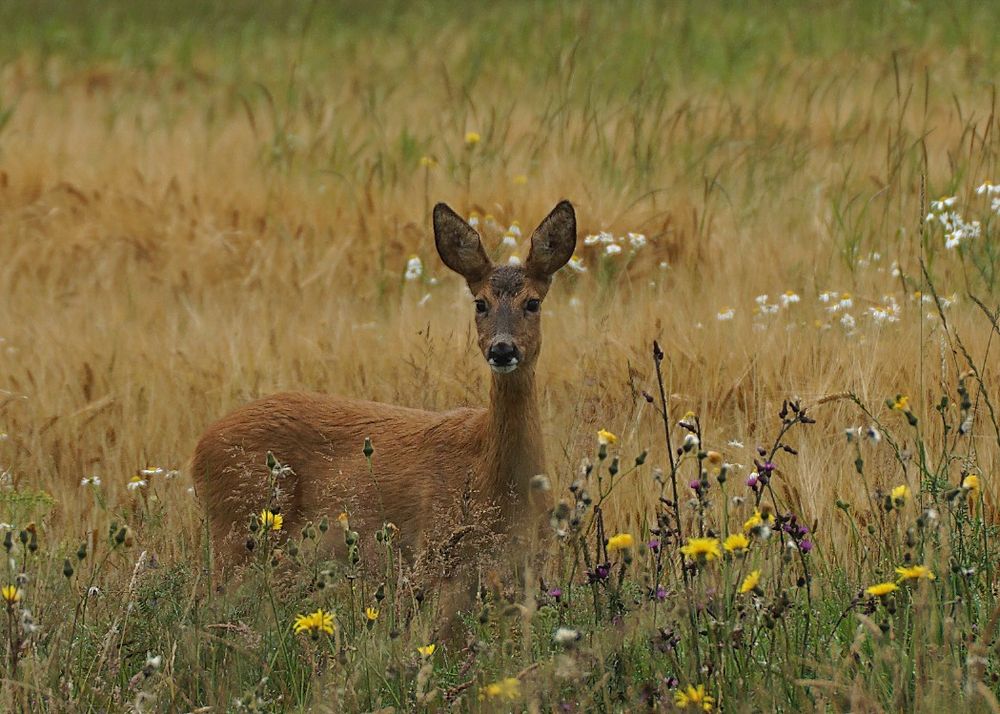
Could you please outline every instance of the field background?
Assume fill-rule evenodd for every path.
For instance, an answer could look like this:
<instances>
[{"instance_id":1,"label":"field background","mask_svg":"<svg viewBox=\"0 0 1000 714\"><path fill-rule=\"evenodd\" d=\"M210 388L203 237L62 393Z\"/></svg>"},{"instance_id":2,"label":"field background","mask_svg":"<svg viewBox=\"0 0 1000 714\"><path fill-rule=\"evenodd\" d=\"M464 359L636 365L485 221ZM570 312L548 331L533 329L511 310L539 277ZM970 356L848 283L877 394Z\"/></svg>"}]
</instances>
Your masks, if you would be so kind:
<instances>
[{"instance_id":1,"label":"field background","mask_svg":"<svg viewBox=\"0 0 1000 714\"><path fill-rule=\"evenodd\" d=\"M1000 178L996 80L1000 75L999 10L993 3L773 2L762 8L732 3L413 3L2 3L0 14L0 463L9 482L0 521L41 523L49 569L57 573L65 550L146 508L125 484L143 466L182 470L179 479L153 484L160 516L134 532L138 544L166 565L203 562L202 517L184 469L201 429L238 404L279 389L307 389L436 409L485 403L489 376L473 340L472 305L462 281L441 265L433 249L429 208L441 199L463 214L492 215L501 228L484 233L493 256L503 261L502 229L517 220L526 235L558 200L569 197L577 208L584 273L562 272L545 303L539 394L555 490L565 489L601 427L617 433L626 455L650 448L649 466L665 466L661 424L640 393L655 390L651 341L660 340L673 414L696 413L704 426L704 442L749 473L757 444L770 443L782 399L797 397L807 404L850 391L901 432L906 421L883 401L906 393L933 449L943 446L933 406L967 366L952 337L959 334L997 403L997 359L986 351L994 334L969 295L997 304L995 235L962 255L922 223L931 199L953 195L972 206L977 185ZM834 503L866 499L842 431L870 422L850 399L835 399L811 412L819 423L793 439L799 456L780 473L776 486L815 529L817 560L834 569L858 561L850 523ZM996 501L1000 444L980 401L972 448L990 516ZM656 488L644 473L617 493L606 516L613 531L641 528ZM582 238L603 231L644 233L649 243L613 256ZM867 478L885 490L899 482L891 451L870 456ZM818 298L823 291L851 294L852 330ZM923 257L939 294L953 300L944 329L919 268ZM103 589L126 592L135 557L108 573ZM761 293L774 305L787 290L801 298L773 315L755 313ZM891 302L899 304L898 322L880 321L865 312ZM54 604L34 611L41 623L63 617ZM423 261L419 280L404 279L408 259ZM94 473L103 480L99 496L79 482ZM956 458L949 477L957 485L964 462Z\"/></svg>"}]
</instances>

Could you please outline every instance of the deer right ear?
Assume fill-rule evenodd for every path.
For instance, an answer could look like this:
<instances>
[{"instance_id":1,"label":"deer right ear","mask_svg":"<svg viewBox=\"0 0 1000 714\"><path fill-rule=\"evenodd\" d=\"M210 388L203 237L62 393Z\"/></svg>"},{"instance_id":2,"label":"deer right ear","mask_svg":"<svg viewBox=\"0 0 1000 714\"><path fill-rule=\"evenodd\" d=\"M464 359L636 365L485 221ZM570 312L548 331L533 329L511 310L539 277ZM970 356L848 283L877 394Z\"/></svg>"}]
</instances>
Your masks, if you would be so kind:
<instances>
[{"instance_id":1,"label":"deer right ear","mask_svg":"<svg viewBox=\"0 0 1000 714\"><path fill-rule=\"evenodd\" d=\"M470 285L481 281L490 271L492 264L485 252L478 234L468 223L444 203L438 203L433 209L433 223L436 247L440 257L447 267L463 276Z\"/></svg>"}]
</instances>

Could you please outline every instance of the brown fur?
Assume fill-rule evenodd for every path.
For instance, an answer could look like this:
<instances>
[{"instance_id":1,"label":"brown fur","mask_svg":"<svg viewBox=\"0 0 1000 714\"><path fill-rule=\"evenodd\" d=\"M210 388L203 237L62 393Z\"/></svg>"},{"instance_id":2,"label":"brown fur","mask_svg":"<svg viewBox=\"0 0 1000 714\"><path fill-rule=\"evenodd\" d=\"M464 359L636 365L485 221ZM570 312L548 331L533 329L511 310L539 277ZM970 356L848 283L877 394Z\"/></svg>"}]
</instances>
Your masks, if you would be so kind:
<instances>
[{"instance_id":1,"label":"brown fur","mask_svg":"<svg viewBox=\"0 0 1000 714\"><path fill-rule=\"evenodd\" d=\"M529 479L545 470L544 449L535 394L535 364L540 348L540 313L526 308L528 300L543 300L553 273L571 258L576 239L575 217L571 204L562 201L534 232L531 251L524 267L492 266L474 229L442 203L434 211L435 240L442 261L465 277L474 297L487 305L475 318L484 357L500 339L516 346L519 356L517 369L507 374L494 373L488 409L464 408L438 413L373 402L308 393L286 393L269 396L239 408L206 429L194 452L193 477L208 519L217 572L221 573L246 559L247 524L269 501L266 451L293 470L280 481L277 506L283 515L285 531L295 533L309 521L346 511L358 532L371 532L386 521L396 524L403 549L415 553L444 503L457 502L466 488L482 503L498 506L501 528L511 528L527 512ZM375 445L371 473L361 448L367 436Z\"/></svg>"}]
</instances>

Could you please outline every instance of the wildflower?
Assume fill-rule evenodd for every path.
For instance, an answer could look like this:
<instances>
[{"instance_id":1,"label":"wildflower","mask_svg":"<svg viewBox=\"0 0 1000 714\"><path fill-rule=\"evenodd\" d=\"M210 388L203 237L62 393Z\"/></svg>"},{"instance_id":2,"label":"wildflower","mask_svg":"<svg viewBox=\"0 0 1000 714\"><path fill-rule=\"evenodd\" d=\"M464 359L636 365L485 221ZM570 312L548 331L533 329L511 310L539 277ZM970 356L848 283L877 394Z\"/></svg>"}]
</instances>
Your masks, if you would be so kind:
<instances>
[{"instance_id":1,"label":"wildflower","mask_svg":"<svg viewBox=\"0 0 1000 714\"><path fill-rule=\"evenodd\" d=\"M621 533L611 537L608 541L607 547L609 551L611 551L632 548L634 544L634 540L632 535L627 533Z\"/></svg>"},{"instance_id":2,"label":"wildflower","mask_svg":"<svg viewBox=\"0 0 1000 714\"><path fill-rule=\"evenodd\" d=\"M759 476L757 472L751 472L746 481L747 488L755 489L758 484L759 480Z\"/></svg>"},{"instance_id":3,"label":"wildflower","mask_svg":"<svg viewBox=\"0 0 1000 714\"><path fill-rule=\"evenodd\" d=\"M704 685L697 685L699 686L688 685L686 689L681 690L676 693L674 702L677 707L681 709L685 709L691 707L707 712L712 711L715 699L706 693Z\"/></svg>"},{"instance_id":4,"label":"wildflower","mask_svg":"<svg viewBox=\"0 0 1000 714\"><path fill-rule=\"evenodd\" d=\"M528 180L527 175L523 174L518 174L513 177L512 182L516 185L523 185L527 184Z\"/></svg>"},{"instance_id":5,"label":"wildflower","mask_svg":"<svg viewBox=\"0 0 1000 714\"><path fill-rule=\"evenodd\" d=\"M431 657L436 649L436 645L433 643L423 646L417 647L417 651L422 657L427 658Z\"/></svg>"},{"instance_id":6,"label":"wildflower","mask_svg":"<svg viewBox=\"0 0 1000 714\"><path fill-rule=\"evenodd\" d=\"M733 320L735 315L735 309L731 307L727 307L727 308L717 313L717 321L726 321Z\"/></svg>"},{"instance_id":7,"label":"wildflower","mask_svg":"<svg viewBox=\"0 0 1000 714\"><path fill-rule=\"evenodd\" d=\"M612 445L617 443L618 437L614 434L604 429L600 429L597 433L599 445Z\"/></svg>"},{"instance_id":8,"label":"wildflower","mask_svg":"<svg viewBox=\"0 0 1000 714\"><path fill-rule=\"evenodd\" d=\"M367 607L364 612L365 617L368 622L373 623L379 619L380 613L378 609L371 607Z\"/></svg>"},{"instance_id":9,"label":"wildflower","mask_svg":"<svg viewBox=\"0 0 1000 714\"><path fill-rule=\"evenodd\" d=\"M491 698L501 698L511 700L516 700L520 695L520 680L515 677L508 677L504 679L487 685L485 691L486 695Z\"/></svg>"},{"instance_id":10,"label":"wildflower","mask_svg":"<svg viewBox=\"0 0 1000 714\"><path fill-rule=\"evenodd\" d=\"M283 521L283 516L268 509L263 509L259 515L259 519L261 524L265 529L269 529L273 531L279 531L282 529Z\"/></svg>"},{"instance_id":11,"label":"wildflower","mask_svg":"<svg viewBox=\"0 0 1000 714\"><path fill-rule=\"evenodd\" d=\"M80 486L86 486L91 485L95 487L95 488L100 486L102 482L100 476L94 475L81 479Z\"/></svg>"},{"instance_id":12,"label":"wildflower","mask_svg":"<svg viewBox=\"0 0 1000 714\"><path fill-rule=\"evenodd\" d=\"M477 211L472 211L468 219L468 223L472 228L478 227L480 221L480 217Z\"/></svg>"},{"instance_id":13,"label":"wildflower","mask_svg":"<svg viewBox=\"0 0 1000 714\"><path fill-rule=\"evenodd\" d=\"M882 438L880 433L874 425L870 425L865 432L865 437L873 446L879 444Z\"/></svg>"},{"instance_id":14,"label":"wildflower","mask_svg":"<svg viewBox=\"0 0 1000 714\"><path fill-rule=\"evenodd\" d=\"M773 522L773 516L769 514L765 517L759 509L755 509L754 513L748 520L744 522L743 527L744 533L747 533Z\"/></svg>"},{"instance_id":15,"label":"wildflower","mask_svg":"<svg viewBox=\"0 0 1000 714\"><path fill-rule=\"evenodd\" d=\"M700 442L697 436L692 433L688 433L684 438L682 442L682 448L686 451L690 451L690 450L699 446Z\"/></svg>"},{"instance_id":16,"label":"wildflower","mask_svg":"<svg viewBox=\"0 0 1000 714\"><path fill-rule=\"evenodd\" d=\"M438 165L437 159L427 155L425 155L420 157L419 163L422 168L429 169L434 167Z\"/></svg>"},{"instance_id":17,"label":"wildflower","mask_svg":"<svg viewBox=\"0 0 1000 714\"><path fill-rule=\"evenodd\" d=\"M575 254L568 262L568 266L573 270L580 273L585 272L587 270L583 263L583 258Z\"/></svg>"},{"instance_id":18,"label":"wildflower","mask_svg":"<svg viewBox=\"0 0 1000 714\"><path fill-rule=\"evenodd\" d=\"M571 645L580 639L581 635L579 631L566 627L559 627L555 632L553 636L553 641L557 644L564 646Z\"/></svg>"},{"instance_id":19,"label":"wildflower","mask_svg":"<svg viewBox=\"0 0 1000 714\"><path fill-rule=\"evenodd\" d=\"M646 245L647 239L644 234L629 232L627 237L633 249L637 249L641 248Z\"/></svg>"},{"instance_id":20,"label":"wildflower","mask_svg":"<svg viewBox=\"0 0 1000 714\"><path fill-rule=\"evenodd\" d=\"M349 530L349 518L348 513L342 512L337 516L337 520L340 525L345 531Z\"/></svg>"},{"instance_id":21,"label":"wildflower","mask_svg":"<svg viewBox=\"0 0 1000 714\"><path fill-rule=\"evenodd\" d=\"M521 260L518 256L512 255L508 257L508 264L515 266L521 265Z\"/></svg>"},{"instance_id":22,"label":"wildflower","mask_svg":"<svg viewBox=\"0 0 1000 714\"><path fill-rule=\"evenodd\" d=\"M160 668L162 664L162 655L153 656L148 651L142 672L146 677L150 676Z\"/></svg>"},{"instance_id":23,"label":"wildflower","mask_svg":"<svg viewBox=\"0 0 1000 714\"><path fill-rule=\"evenodd\" d=\"M737 440L730 440L727 444L728 446L733 448L740 449L744 448L744 442Z\"/></svg>"},{"instance_id":24,"label":"wildflower","mask_svg":"<svg viewBox=\"0 0 1000 714\"><path fill-rule=\"evenodd\" d=\"M695 560L702 562L709 562L721 556L720 544L718 539L714 538L689 538L686 545L681 547L680 550L683 554Z\"/></svg>"},{"instance_id":25,"label":"wildflower","mask_svg":"<svg viewBox=\"0 0 1000 714\"><path fill-rule=\"evenodd\" d=\"M605 254L609 256L614 255L620 254L622 251L622 247L616 243L612 243L605 246Z\"/></svg>"},{"instance_id":26,"label":"wildflower","mask_svg":"<svg viewBox=\"0 0 1000 714\"><path fill-rule=\"evenodd\" d=\"M467 147L471 148L477 145L481 140L481 136L478 132L470 131L465 134L464 140Z\"/></svg>"},{"instance_id":27,"label":"wildflower","mask_svg":"<svg viewBox=\"0 0 1000 714\"><path fill-rule=\"evenodd\" d=\"M923 565L915 565L911 566L901 566L894 569L899 576L897 583L909 580L917 580L921 579L934 580L936 576L930 569Z\"/></svg>"},{"instance_id":28,"label":"wildflower","mask_svg":"<svg viewBox=\"0 0 1000 714\"><path fill-rule=\"evenodd\" d=\"M22 599L23 591L15 585L9 584L0 588L0 597L9 605L19 602Z\"/></svg>"},{"instance_id":29,"label":"wildflower","mask_svg":"<svg viewBox=\"0 0 1000 714\"><path fill-rule=\"evenodd\" d=\"M410 281L417 280L422 274L423 269L421 260L417 255L411 255L407 262L404 276L405 280Z\"/></svg>"},{"instance_id":30,"label":"wildflower","mask_svg":"<svg viewBox=\"0 0 1000 714\"><path fill-rule=\"evenodd\" d=\"M974 497L980 489L981 485L978 476L974 474L970 474L963 479L961 487L964 490L971 493Z\"/></svg>"},{"instance_id":31,"label":"wildflower","mask_svg":"<svg viewBox=\"0 0 1000 714\"><path fill-rule=\"evenodd\" d=\"M869 587L865 590L866 594L877 597L884 597L897 590L898 588L897 584L892 582L884 582L882 583L876 584Z\"/></svg>"},{"instance_id":32,"label":"wildflower","mask_svg":"<svg viewBox=\"0 0 1000 714\"><path fill-rule=\"evenodd\" d=\"M560 599L563 593L562 589L558 587L554 587L549 590L547 594L558 602Z\"/></svg>"},{"instance_id":33,"label":"wildflower","mask_svg":"<svg viewBox=\"0 0 1000 714\"><path fill-rule=\"evenodd\" d=\"M891 492L891 497L893 505L897 508L901 508L905 504L911 493L909 487L904 483L893 488Z\"/></svg>"},{"instance_id":34,"label":"wildflower","mask_svg":"<svg viewBox=\"0 0 1000 714\"><path fill-rule=\"evenodd\" d=\"M937 200L930 201L931 210L937 212L942 212L954 205L957 201L957 197L955 195L950 197L943 197Z\"/></svg>"},{"instance_id":35,"label":"wildflower","mask_svg":"<svg viewBox=\"0 0 1000 714\"><path fill-rule=\"evenodd\" d=\"M127 485L128 490L132 491L136 491L140 489L145 488L148 484L147 480L143 479L138 475L134 475L130 480Z\"/></svg>"},{"instance_id":36,"label":"wildflower","mask_svg":"<svg viewBox=\"0 0 1000 714\"><path fill-rule=\"evenodd\" d=\"M761 573L760 570L752 570L746 577L738 588L738 594L745 594L758 588Z\"/></svg>"},{"instance_id":37,"label":"wildflower","mask_svg":"<svg viewBox=\"0 0 1000 714\"><path fill-rule=\"evenodd\" d=\"M780 298L783 307L787 308L792 304L800 302L801 299L800 296L792 291L786 291Z\"/></svg>"},{"instance_id":38,"label":"wildflower","mask_svg":"<svg viewBox=\"0 0 1000 714\"><path fill-rule=\"evenodd\" d=\"M515 236L509 233L505 233L501 243L506 248L516 248L517 244L517 240Z\"/></svg>"},{"instance_id":39,"label":"wildflower","mask_svg":"<svg viewBox=\"0 0 1000 714\"><path fill-rule=\"evenodd\" d=\"M320 631L332 635L335 628L332 613L327 612L322 609L318 609L317 611L308 615L298 615L294 622L293 627L295 634L308 633L314 638L318 637Z\"/></svg>"},{"instance_id":40,"label":"wildflower","mask_svg":"<svg viewBox=\"0 0 1000 714\"><path fill-rule=\"evenodd\" d=\"M853 331L856 326L856 321L854 317L847 313L845 313L840 320L841 325L848 331Z\"/></svg>"},{"instance_id":41,"label":"wildflower","mask_svg":"<svg viewBox=\"0 0 1000 714\"><path fill-rule=\"evenodd\" d=\"M804 539L798 542L799 550L804 553L808 553L813 549L813 544L809 539Z\"/></svg>"},{"instance_id":42,"label":"wildflower","mask_svg":"<svg viewBox=\"0 0 1000 714\"><path fill-rule=\"evenodd\" d=\"M890 405L891 409L904 412L909 410L909 397L905 395L897 395L895 401Z\"/></svg>"},{"instance_id":43,"label":"wildflower","mask_svg":"<svg viewBox=\"0 0 1000 714\"><path fill-rule=\"evenodd\" d=\"M167 472L161 467L148 467L140 470L140 475L148 477L164 475Z\"/></svg>"},{"instance_id":44,"label":"wildflower","mask_svg":"<svg viewBox=\"0 0 1000 714\"><path fill-rule=\"evenodd\" d=\"M730 534L725 540L723 546L727 552L744 552L749 546L749 540L744 534Z\"/></svg>"}]
</instances>

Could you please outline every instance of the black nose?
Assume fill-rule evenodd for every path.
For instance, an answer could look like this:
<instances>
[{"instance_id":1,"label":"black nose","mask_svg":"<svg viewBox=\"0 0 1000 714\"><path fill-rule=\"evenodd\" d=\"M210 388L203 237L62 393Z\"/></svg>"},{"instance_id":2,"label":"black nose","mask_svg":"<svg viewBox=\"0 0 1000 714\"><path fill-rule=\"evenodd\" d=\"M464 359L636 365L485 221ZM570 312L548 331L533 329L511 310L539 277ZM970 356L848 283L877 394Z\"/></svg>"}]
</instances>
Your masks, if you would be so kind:
<instances>
[{"instance_id":1,"label":"black nose","mask_svg":"<svg viewBox=\"0 0 1000 714\"><path fill-rule=\"evenodd\" d=\"M498 342L491 346L487 355L489 362L497 366L507 366L519 359L518 351L515 345L507 342Z\"/></svg>"}]
</instances>

